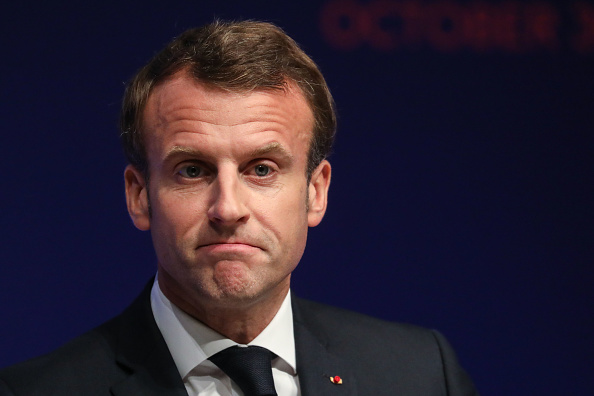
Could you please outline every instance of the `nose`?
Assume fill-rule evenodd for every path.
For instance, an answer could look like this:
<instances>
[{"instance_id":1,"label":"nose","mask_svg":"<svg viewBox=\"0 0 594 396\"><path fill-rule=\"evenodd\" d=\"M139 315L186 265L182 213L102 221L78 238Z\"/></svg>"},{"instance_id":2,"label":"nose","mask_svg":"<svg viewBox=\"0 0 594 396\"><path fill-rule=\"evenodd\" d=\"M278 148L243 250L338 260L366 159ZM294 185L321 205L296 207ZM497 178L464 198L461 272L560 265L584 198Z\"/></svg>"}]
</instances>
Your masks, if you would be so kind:
<instances>
[{"instance_id":1,"label":"nose","mask_svg":"<svg viewBox=\"0 0 594 396\"><path fill-rule=\"evenodd\" d=\"M238 176L236 171L226 171L220 170L215 181L212 186L212 191L211 202L208 211L208 217L211 222L222 225L233 225L239 223L245 223L249 218L249 212L245 200L245 193L242 188L241 181Z\"/></svg>"}]
</instances>

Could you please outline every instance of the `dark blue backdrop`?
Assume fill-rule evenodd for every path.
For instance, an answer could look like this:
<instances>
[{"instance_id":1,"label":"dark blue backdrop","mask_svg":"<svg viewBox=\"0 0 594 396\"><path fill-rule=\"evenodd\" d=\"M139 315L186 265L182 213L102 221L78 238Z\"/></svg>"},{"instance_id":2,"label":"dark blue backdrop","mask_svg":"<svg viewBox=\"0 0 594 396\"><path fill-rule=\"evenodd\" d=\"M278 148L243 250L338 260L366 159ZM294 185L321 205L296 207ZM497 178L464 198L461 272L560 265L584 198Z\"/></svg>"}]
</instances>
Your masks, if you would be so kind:
<instances>
[{"instance_id":1,"label":"dark blue backdrop","mask_svg":"<svg viewBox=\"0 0 594 396\"><path fill-rule=\"evenodd\" d=\"M431 3L387 1L283 2L246 1L209 2L167 1L22 2L3 6L0 13L1 47L0 75L2 91L0 156L1 182L0 367L50 350L123 310L156 269L149 236L136 230L129 221L124 203L122 171L125 164L117 138L117 115L124 82L165 43L186 28L211 21L214 17L265 19L286 29L320 65L337 100L340 121L335 153L329 211L322 225L312 230L306 254L294 276L293 289L300 295L392 320L410 322L439 329L450 339L483 395L586 395L594 389L593 250L593 178L594 43L592 2L509 2L436 1ZM423 20L395 9L404 4L423 4ZM463 30L464 20L475 28Z\"/></svg>"}]
</instances>

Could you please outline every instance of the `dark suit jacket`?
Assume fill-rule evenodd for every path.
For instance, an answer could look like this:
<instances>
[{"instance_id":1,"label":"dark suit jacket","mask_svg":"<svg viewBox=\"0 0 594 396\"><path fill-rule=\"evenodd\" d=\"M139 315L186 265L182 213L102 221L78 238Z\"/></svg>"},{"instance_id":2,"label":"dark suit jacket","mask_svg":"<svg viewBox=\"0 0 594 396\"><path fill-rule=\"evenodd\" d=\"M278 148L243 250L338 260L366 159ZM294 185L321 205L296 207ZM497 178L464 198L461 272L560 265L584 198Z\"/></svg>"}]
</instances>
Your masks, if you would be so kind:
<instances>
[{"instance_id":1,"label":"dark suit jacket","mask_svg":"<svg viewBox=\"0 0 594 396\"><path fill-rule=\"evenodd\" d=\"M292 297L299 380L303 396L382 396L428 396L439 395L462 396L476 395L472 382L457 363L454 352L440 333L412 326L385 322L359 314ZM165 342L153 318L150 303L150 282L140 296L119 316L47 355L4 369L0 371L0 395L36 396L41 395L87 396L102 395L122 396L127 395L188 395ZM333 384L328 377L338 375L344 380L342 385Z\"/></svg>"}]
</instances>

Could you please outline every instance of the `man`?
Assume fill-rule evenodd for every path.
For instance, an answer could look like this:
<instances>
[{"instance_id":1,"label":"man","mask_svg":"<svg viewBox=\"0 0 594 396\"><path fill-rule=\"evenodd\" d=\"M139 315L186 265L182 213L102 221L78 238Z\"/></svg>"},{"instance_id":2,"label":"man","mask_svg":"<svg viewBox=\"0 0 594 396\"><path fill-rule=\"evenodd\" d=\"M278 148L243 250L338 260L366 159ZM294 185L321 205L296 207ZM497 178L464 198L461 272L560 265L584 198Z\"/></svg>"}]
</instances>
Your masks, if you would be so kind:
<instances>
[{"instance_id":1,"label":"man","mask_svg":"<svg viewBox=\"0 0 594 396\"><path fill-rule=\"evenodd\" d=\"M157 276L133 304L118 317L52 353L0 372L0 394L5 395L344 395L476 395L471 382L457 363L453 351L439 333L405 325L393 324L299 299L290 294L290 278L304 251L308 228L318 225L325 214L332 167L326 159L332 145L336 124L332 98L318 68L286 34L272 24L253 22L217 23L187 31L171 43L137 74L124 95L122 117L122 142L130 163L124 172L127 206L134 225L141 230L150 230L158 262Z\"/></svg>"}]
</instances>

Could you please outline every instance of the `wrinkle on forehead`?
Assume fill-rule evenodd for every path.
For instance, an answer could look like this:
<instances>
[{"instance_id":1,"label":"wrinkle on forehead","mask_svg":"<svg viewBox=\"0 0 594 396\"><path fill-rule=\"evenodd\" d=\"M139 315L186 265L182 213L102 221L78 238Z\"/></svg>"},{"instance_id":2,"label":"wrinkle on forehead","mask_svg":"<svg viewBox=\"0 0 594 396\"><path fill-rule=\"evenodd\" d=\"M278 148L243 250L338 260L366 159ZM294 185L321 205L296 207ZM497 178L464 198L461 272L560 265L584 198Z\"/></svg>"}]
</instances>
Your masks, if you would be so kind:
<instances>
[{"instance_id":1,"label":"wrinkle on forehead","mask_svg":"<svg viewBox=\"0 0 594 396\"><path fill-rule=\"evenodd\" d=\"M278 99L283 98L288 102L292 102L296 98L305 105L311 114L312 127L313 129L313 113L300 87L295 82L288 80L280 89L260 89L242 92L227 90L201 82L189 75L187 71L182 70L155 86L148 99L147 108L151 107L154 111L144 112L155 114L157 118L154 127L168 122L175 121L175 117L169 118L172 114L172 110L183 113L197 110L206 114L210 113L217 114L231 114L235 109L235 103L250 96L254 99L244 107L248 109L256 109L260 107L268 108L272 111L261 113L268 115L276 113L283 113L283 110L290 109L294 106L294 103L279 108L273 105L267 97L272 96ZM192 96L194 105L186 107L176 107L178 98L174 91L175 86L192 86L196 88ZM218 125L235 126L243 122L225 124L214 121L213 123ZM252 120L248 119L244 122L258 121L258 119ZM243 101L242 105L247 104ZM294 112L289 111L292 115Z\"/></svg>"},{"instance_id":2,"label":"wrinkle on forehead","mask_svg":"<svg viewBox=\"0 0 594 396\"><path fill-rule=\"evenodd\" d=\"M144 114L145 120L144 124L153 134L160 130L167 129L173 132L192 132L199 133L206 132L210 126L227 128L244 127L250 130L276 130L280 128L294 131L296 137L310 140L313 132L313 114L301 90L294 84L287 84L286 90L263 90L244 93L230 92L208 86L193 79L184 74L179 74L156 86L150 97ZM304 123L303 111L298 111L299 107L306 109L307 119Z\"/></svg>"}]
</instances>

